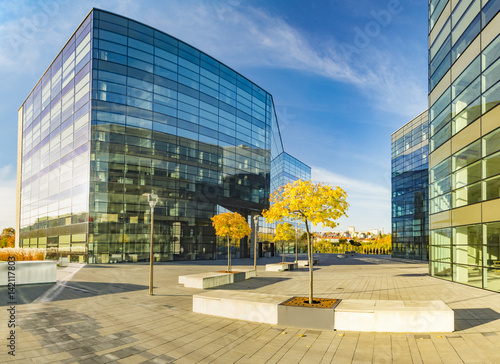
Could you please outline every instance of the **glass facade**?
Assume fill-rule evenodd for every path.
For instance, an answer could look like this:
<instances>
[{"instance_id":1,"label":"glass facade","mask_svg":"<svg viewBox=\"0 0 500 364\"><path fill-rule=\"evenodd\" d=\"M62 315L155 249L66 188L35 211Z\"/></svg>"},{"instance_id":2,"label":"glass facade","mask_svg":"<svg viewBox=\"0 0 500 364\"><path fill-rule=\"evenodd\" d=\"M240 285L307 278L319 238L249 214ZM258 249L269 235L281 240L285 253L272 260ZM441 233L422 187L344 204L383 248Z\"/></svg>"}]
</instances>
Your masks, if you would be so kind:
<instances>
[{"instance_id":1,"label":"glass facade","mask_svg":"<svg viewBox=\"0 0 500 364\"><path fill-rule=\"evenodd\" d=\"M311 168L307 165L285 152L282 152L271 161L271 191L275 190L281 186L299 179L304 180L311 180Z\"/></svg>"},{"instance_id":2,"label":"glass facade","mask_svg":"<svg viewBox=\"0 0 500 364\"><path fill-rule=\"evenodd\" d=\"M429 8L429 88L430 154L429 158L430 270L432 275L481 288L500 291L500 264L498 230L500 219L500 109L500 32L499 0L463 0L455 2L440 0L431 0Z\"/></svg>"},{"instance_id":3,"label":"glass facade","mask_svg":"<svg viewBox=\"0 0 500 364\"><path fill-rule=\"evenodd\" d=\"M426 111L396 131L392 136L392 179L392 257L422 260L428 260L428 156L428 112Z\"/></svg>"},{"instance_id":4,"label":"glass facade","mask_svg":"<svg viewBox=\"0 0 500 364\"><path fill-rule=\"evenodd\" d=\"M271 184L271 161L283 151L272 96L260 87L206 54L162 32L124 17L94 9L83 22L22 106L23 113L22 174L20 217L20 245L46 247L54 255L70 255L71 259L93 263L149 260L150 207L143 193L154 193L161 197L154 214L154 258L159 261L217 258L218 245L210 218L225 208L249 216L268 207ZM240 256L249 256L247 240L240 244Z\"/></svg>"}]
</instances>

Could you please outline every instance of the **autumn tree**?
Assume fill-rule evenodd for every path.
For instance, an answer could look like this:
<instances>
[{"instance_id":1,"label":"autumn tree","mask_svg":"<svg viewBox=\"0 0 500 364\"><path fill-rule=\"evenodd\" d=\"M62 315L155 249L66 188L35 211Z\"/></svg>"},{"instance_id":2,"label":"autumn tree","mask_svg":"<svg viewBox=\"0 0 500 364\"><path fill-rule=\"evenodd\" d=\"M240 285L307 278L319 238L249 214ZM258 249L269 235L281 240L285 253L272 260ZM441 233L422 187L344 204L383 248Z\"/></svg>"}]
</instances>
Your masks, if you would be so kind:
<instances>
[{"instance_id":1,"label":"autumn tree","mask_svg":"<svg viewBox=\"0 0 500 364\"><path fill-rule=\"evenodd\" d=\"M229 212L225 212L217 215L211 218L213 227L215 228L217 236L226 237L228 240L228 267L227 272L231 272L231 252L230 254L231 239L238 241L244 237L250 235L252 231L245 218L236 212L233 213Z\"/></svg>"},{"instance_id":2,"label":"autumn tree","mask_svg":"<svg viewBox=\"0 0 500 364\"><path fill-rule=\"evenodd\" d=\"M309 303L313 304L313 258L311 233L309 229L310 222L315 225L320 224L333 228L337 225L336 220L345 215L349 204L346 201L347 193L341 188L319 183L315 184L310 181L297 180L277 189L270 197L271 208L262 212L268 222L281 221L285 219L290 219L302 222L305 224L307 235L308 256L309 264Z\"/></svg>"},{"instance_id":3,"label":"autumn tree","mask_svg":"<svg viewBox=\"0 0 500 364\"><path fill-rule=\"evenodd\" d=\"M7 247L14 248L15 246L15 229L10 227L8 228L4 228L0 236L0 247L2 248Z\"/></svg>"},{"instance_id":4,"label":"autumn tree","mask_svg":"<svg viewBox=\"0 0 500 364\"><path fill-rule=\"evenodd\" d=\"M284 244L285 242L289 242L294 240L295 238L295 231L291 223L286 222L282 224L278 224L276 227L275 233L275 237L273 239L274 242L281 242L282 244L282 256L283 254L282 262L285 263Z\"/></svg>"}]
</instances>

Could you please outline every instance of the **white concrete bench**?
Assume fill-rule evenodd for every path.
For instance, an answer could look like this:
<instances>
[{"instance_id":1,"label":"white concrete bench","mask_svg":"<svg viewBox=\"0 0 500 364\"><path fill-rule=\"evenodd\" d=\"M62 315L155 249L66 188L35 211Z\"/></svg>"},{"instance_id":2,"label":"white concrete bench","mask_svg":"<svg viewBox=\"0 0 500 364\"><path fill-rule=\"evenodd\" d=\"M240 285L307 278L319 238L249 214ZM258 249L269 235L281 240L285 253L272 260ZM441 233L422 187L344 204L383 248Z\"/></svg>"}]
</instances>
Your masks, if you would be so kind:
<instances>
[{"instance_id":1,"label":"white concrete bench","mask_svg":"<svg viewBox=\"0 0 500 364\"><path fill-rule=\"evenodd\" d=\"M193 296L193 312L223 317L243 320L262 323L274 324L278 324L278 304L290 298L289 296L262 294L246 292L215 290L213 291Z\"/></svg>"},{"instance_id":2,"label":"white concrete bench","mask_svg":"<svg viewBox=\"0 0 500 364\"><path fill-rule=\"evenodd\" d=\"M298 263L298 267L308 267L309 265L309 261L307 260L299 260ZM313 266L319 264L320 260L318 258L314 258L313 261Z\"/></svg>"},{"instance_id":3,"label":"white concrete bench","mask_svg":"<svg viewBox=\"0 0 500 364\"><path fill-rule=\"evenodd\" d=\"M279 305L292 297L286 296L253 293L249 292L217 290L193 296L193 311L198 313L250 321L325 330L375 332L392 332L411 333L434 332L454 332L454 311L441 301L414 301L364 300L341 300L339 304L330 309L287 306ZM291 316L301 318L298 320L290 320Z\"/></svg>"},{"instance_id":4,"label":"white concrete bench","mask_svg":"<svg viewBox=\"0 0 500 364\"><path fill-rule=\"evenodd\" d=\"M291 262L289 263L280 263L266 264L266 271L275 271L279 272L284 271L293 270L298 268L298 263L295 263Z\"/></svg>"},{"instance_id":5,"label":"white concrete bench","mask_svg":"<svg viewBox=\"0 0 500 364\"><path fill-rule=\"evenodd\" d=\"M424 332L450 332L454 331L454 311L441 301L401 301L379 300L361 300L347 299L341 301L335 310L334 319L336 330L345 331L388 332L411 332L415 333Z\"/></svg>"},{"instance_id":6,"label":"white concrete bench","mask_svg":"<svg viewBox=\"0 0 500 364\"><path fill-rule=\"evenodd\" d=\"M184 287L204 289L215 287L222 285L239 282L256 276L255 270L249 270L247 271L241 271L230 273L217 272L213 272L201 273L183 276L178 276L178 283L184 285Z\"/></svg>"},{"instance_id":7,"label":"white concrete bench","mask_svg":"<svg viewBox=\"0 0 500 364\"><path fill-rule=\"evenodd\" d=\"M17 285L29 284L56 283L57 261L44 260L46 261L25 261L7 262L0 262L0 286L6 286L10 283ZM9 271L9 266L15 267L15 271L13 268ZM9 280L9 272L11 272Z\"/></svg>"}]
</instances>

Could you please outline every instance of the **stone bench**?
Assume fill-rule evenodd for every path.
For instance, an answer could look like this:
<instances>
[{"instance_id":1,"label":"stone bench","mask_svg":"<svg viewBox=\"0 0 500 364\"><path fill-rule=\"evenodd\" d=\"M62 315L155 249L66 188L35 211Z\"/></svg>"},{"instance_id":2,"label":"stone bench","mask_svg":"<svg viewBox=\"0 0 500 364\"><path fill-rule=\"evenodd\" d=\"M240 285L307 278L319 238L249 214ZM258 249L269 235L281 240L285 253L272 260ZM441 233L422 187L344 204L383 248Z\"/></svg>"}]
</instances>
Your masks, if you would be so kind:
<instances>
[{"instance_id":1,"label":"stone bench","mask_svg":"<svg viewBox=\"0 0 500 364\"><path fill-rule=\"evenodd\" d=\"M278 272L291 270L298 269L298 263L288 262L290 263L280 263L266 264L266 271L276 271Z\"/></svg>"},{"instance_id":2,"label":"stone bench","mask_svg":"<svg viewBox=\"0 0 500 364\"><path fill-rule=\"evenodd\" d=\"M419 301L357 300L345 299L330 309L287 306L279 305L292 297L288 296L262 294L249 292L217 290L193 296L193 312L223 317L263 323L275 324L313 329L347 331L419 333L426 332L454 332L454 311L441 301Z\"/></svg>"},{"instance_id":3,"label":"stone bench","mask_svg":"<svg viewBox=\"0 0 500 364\"><path fill-rule=\"evenodd\" d=\"M213 272L201 273L183 276L178 276L178 283L184 285L184 287L193 288L205 289L219 286L243 281L252 277L256 276L255 270L249 270L247 271L239 271L231 273Z\"/></svg>"},{"instance_id":4,"label":"stone bench","mask_svg":"<svg viewBox=\"0 0 500 364\"><path fill-rule=\"evenodd\" d=\"M193 296L193 312L216 316L255 322L273 324L278 324L278 305L291 297L287 296L262 294L246 292L215 290L215 291L205 293Z\"/></svg>"},{"instance_id":5,"label":"stone bench","mask_svg":"<svg viewBox=\"0 0 500 364\"><path fill-rule=\"evenodd\" d=\"M341 301L335 310L335 329L344 331L388 332L450 332L454 331L454 311L441 301L402 301L380 300L361 300L347 299Z\"/></svg>"},{"instance_id":6,"label":"stone bench","mask_svg":"<svg viewBox=\"0 0 500 364\"><path fill-rule=\"evenodd\" d=\"M307 260L299 260L298 263L298 267L308 267L309 265L309 261ZM313 266L316 265L318 265L320 261L318 258L314 258L313 261Z\"/></svg>"}]
</instances>

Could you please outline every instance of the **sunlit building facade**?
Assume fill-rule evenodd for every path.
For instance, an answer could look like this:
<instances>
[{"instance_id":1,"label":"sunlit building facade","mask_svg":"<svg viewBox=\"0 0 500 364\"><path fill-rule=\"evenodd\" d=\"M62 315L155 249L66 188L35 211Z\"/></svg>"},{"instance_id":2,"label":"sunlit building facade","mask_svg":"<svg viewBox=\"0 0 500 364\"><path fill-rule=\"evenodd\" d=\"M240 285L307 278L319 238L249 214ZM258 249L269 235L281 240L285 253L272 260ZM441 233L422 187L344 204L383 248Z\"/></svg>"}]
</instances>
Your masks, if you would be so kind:
<instances>
[{"instance_id":1,"label":"sunlit building facade","mask_svg":"<svg viewBox=\"0 0 500 364\"><path fill-rule=\"evenodd\" d=\"M108 12L93 9L75 32L30 94L19 110L18 191L17 224L20 246L46 248L50 256L70 255L71 259L89 263L134 262L149 259L150 208L143 193L156 193L160 199L154 210L154 256L156 261L214 259L221 250L209 218L223 210L236 211L249 218L268 207L271 188L271 162L283 152L272 96L254 83L208 55L179 40L151 27ZM249 240L243 239L238 249L239 256L249 256Z\"/></svg>"},{"instance_id":2,"label":"sunlit building facade","mask_svg":"<svg viewBox=\"0 0 500 364\"><path fill-rule=\"evenodd\" d=\"M500 105L500 14L500 0L463 0L459 1L431 0L429 4L429 114L430 136L429 173L430 214L429 218L430 236L430 272L432 276L494 291L500 291Z\"/></svg>"},{"instance_id":3,"label":"sunlit building facade","mask_svg":"<svg viewBox=\"0 0 500 364\"><path fill-rule=\"evenodd\" d=\"M420 260L428 260L428 245L429 239L428 226L428 115L427 110L418 116L392 134L392 157L391 161L392 201L392 257Z\"/></svg>"}]
</instances>

